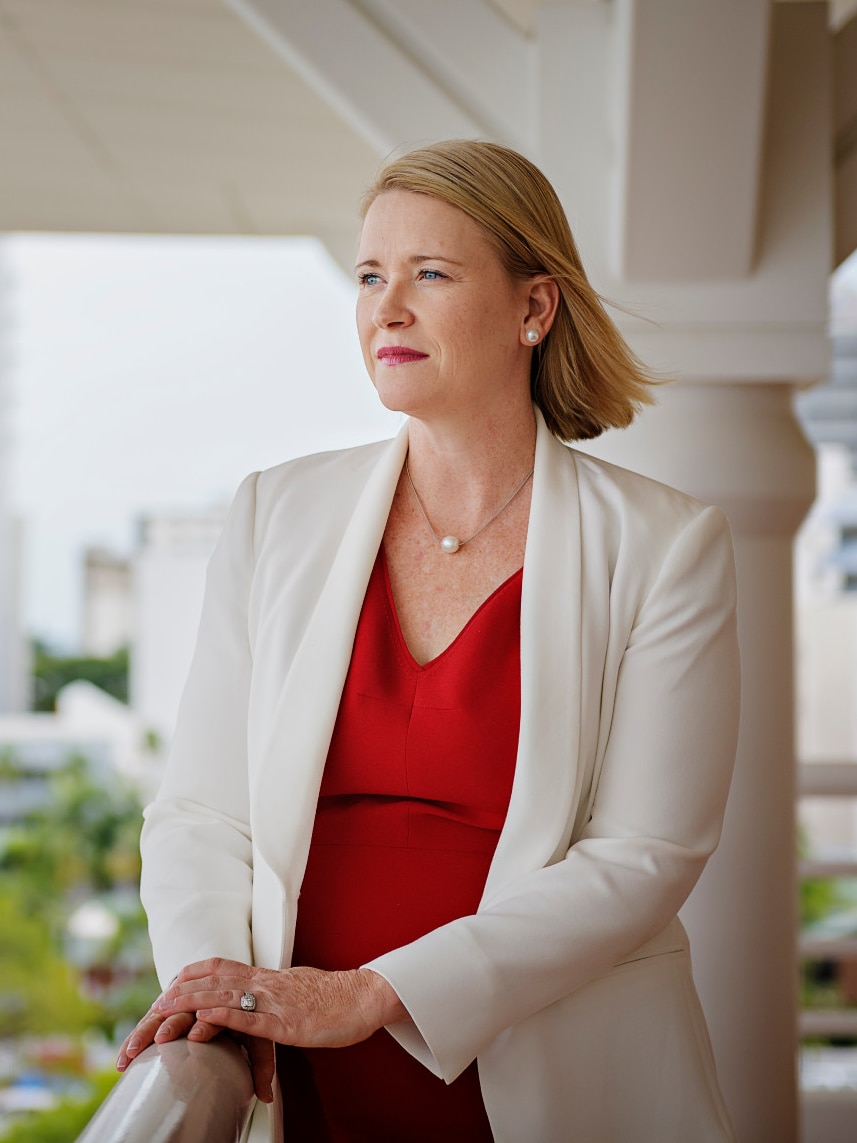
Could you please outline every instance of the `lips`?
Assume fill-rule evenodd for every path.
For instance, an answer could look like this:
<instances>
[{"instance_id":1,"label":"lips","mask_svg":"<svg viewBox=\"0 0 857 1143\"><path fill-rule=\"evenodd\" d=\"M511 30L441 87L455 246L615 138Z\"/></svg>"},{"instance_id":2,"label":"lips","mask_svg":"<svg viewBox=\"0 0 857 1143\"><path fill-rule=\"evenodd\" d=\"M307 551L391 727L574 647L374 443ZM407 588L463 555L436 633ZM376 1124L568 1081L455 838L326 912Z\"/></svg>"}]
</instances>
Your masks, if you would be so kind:
<instances>
[{"instance_id":1,"label":"lips","mask_svg":"<svg viewBox=\"0 0 857 1143\"><path fill-rule=\"evenodd\" d=\"M388 366L401 365L425 359L428 355L414 349L403 346L385 346L378 349L377 358L384 364Z\"/></svg>"}]
</instances>

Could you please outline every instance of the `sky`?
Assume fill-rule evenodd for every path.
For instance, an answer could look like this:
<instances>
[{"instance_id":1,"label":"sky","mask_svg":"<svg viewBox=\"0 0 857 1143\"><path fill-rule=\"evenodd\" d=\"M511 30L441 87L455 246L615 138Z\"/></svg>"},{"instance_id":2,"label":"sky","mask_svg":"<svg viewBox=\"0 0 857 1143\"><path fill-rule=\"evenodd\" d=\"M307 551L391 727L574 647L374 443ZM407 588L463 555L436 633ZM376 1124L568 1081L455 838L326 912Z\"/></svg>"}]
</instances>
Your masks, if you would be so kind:
<instances>
[{"instance_id":1,"label":"sky","mask_svg":"<svg viewBox=\"0 0 857 1143\"><path fill-rule=\"evenodd\" d=\"M227 503L244 474L304 453L386 437L394 433L401 419L381 408L362 365L353 316L355 286L314 238L236 239L15 235L0 242L0 334L12 407L7 428L12 448L6 465L14 509L24 522L23 617L25 630L68 652L78 649L82 613L82 551L88 546L103 546L125 553L133 547L136 519L149 512L178 511Z\"/></svg>"},{"instance_id":2,"label":"sky","mask_svg":"<svg viewBox=\"0 0 857 1143\"><path fill-rule=\"evenodd\" d=\"M363 368L354 323L355 286L315 239L173 238L17 234L0 241L0 360L6 359L6 385L11 391L11 454L6 465L14 508L23 521L23 622L25 631L69 653L79 648L82 613L82 558L85 547L99 546L130 554L140 515L225 505L245 473L309 452L392 436L401 420L381 407ZM835 328L857 330L857 256L839 271L832 312Z\"/></svg>"}]
</instances>

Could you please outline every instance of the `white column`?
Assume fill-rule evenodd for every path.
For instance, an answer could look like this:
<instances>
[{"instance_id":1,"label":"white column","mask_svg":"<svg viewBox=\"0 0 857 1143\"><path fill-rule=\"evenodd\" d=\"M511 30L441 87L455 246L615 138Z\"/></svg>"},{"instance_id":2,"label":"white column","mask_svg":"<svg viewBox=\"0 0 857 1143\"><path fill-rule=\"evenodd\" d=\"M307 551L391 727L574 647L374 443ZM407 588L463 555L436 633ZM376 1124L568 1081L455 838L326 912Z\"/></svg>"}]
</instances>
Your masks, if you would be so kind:
<instances>
[{"instance_id":1,"label":"white column","mask_svg":"<svg viewBox=\"0 0 857 1143\"><path fill-rule=\"evenodd\" d=\"M721 844L683 913L691 935L695 974L715 1046L721 1082L741 1143L788 1143L796 1137L795 1043L796 1039L796 931L792 607L792 539L814 496L814 455L792 414L790 385L773 383L678 383L663 393L661 403L627 432L609 434L592 451L722 506L733 528L739 589L739 623L743 673L741 729L735 775Z\"/></svg>"},{"instance_id":2,"label":"white column","mask_svg":"<svg viewBox=\"0 0 857 1143\"><path fill-rule=\"evenodd\" d=\"M793 534L814 497L814 460L791 412L791 388L826 375L826 305L832 217L829 37L821 4L772 5L771 34L757 50L757 68L769 79L758 155L759 191L754 205L746 137L729 134L729 124L711 121L708 88L732 69L733 42L726 35L686 39L673 0L644 5L625 0L617 6L544 4L540 10L542 162L565 196L587 267L599 290L649 321L617 311L619 323L642 359L677 381L661 389L660 404L631 428L594 442L590 451L694 494L727 510L735 535L743 664L743 717L735 780L721 845L686 908L699 984L725 1096L740 1143L793 1143L797 1136L794 708L791 583ZM733 226L746 236L747 210L755 207L756 227L746 270L733 249L731 264L707 256L705 240L683 250L678 227L650 192L645 235L629 232L635 218L616 178L671 179L669 160L680 165L693 147L668 148L684 131L693 141L709 182L685 209L703 208L694 225L705 228L707 215L717 219L716 236ZM657 107L669 108L658 150L636 150L635 132L646 127ZM734 199L732 152L744 155L745 194ZM647 48L646 29L660 14L669 49L656 37ZM635 258L615 258L617 232ZM747 91L758 92L751 67L741 72ZM627 153L616 163L611 146L617 139ZM632 267L636 281L618 277ZM631 82L652 87L638 93Z\"/></svg>"}]
</instances>

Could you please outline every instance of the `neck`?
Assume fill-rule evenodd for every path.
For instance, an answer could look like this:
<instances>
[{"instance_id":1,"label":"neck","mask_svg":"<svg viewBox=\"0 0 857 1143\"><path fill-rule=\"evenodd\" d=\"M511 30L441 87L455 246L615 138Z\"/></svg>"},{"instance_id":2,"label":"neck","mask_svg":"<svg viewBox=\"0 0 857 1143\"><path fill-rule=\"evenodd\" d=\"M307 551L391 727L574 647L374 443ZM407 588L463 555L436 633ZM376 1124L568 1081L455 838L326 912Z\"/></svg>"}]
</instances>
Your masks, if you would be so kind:
<instances>
[{"instance_id":1,"label":"neck","mask_svg":"<svg viewBox=\"0 0 857 1143\"><path fill-rule=\"evenodd\" d=\"M534 465L536 426L532 405L527 401L526 410L504 418L481 417L469 423L457 421L454 426L437 426L412 418L409 424L409 469L414 482L425 503L433 508L439 517L467 532L470 523L478 523L486 511L496 507L503 495L511 493Z\"/></svg>"}]
</instances>

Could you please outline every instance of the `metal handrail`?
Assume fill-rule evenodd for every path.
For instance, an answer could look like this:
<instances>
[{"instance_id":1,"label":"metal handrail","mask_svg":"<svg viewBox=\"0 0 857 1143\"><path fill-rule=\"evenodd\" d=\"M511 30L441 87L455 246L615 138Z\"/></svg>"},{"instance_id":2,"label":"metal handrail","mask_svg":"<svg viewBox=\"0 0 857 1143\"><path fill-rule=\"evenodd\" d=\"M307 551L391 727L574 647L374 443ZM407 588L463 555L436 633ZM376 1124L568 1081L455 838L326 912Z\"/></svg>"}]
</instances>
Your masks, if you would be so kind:
<instances>
[{"instance_id":1,"label":"metal handrail","mask_svg":"<svg viewBox=\"0 0 857 1143\"><path fill-rule=\"evenodd\" d=\"M803 1009L799 1014L799 1029L802 1037L846 1037L851 1038L857 1036L857 1009Z\"/></svg>"},{"instance_id":2,"label":"metal handrail","mask_svg":"<svg viewBox=\"0 0 857 1143\"><path fill-rule=\"evenodd\" d=\"M797 767L798 797L821 796L834 796L857 797L857 761L802 763Z\"/></svg>"},{"instance_id":3,"label":"metal handrail","mask_svg":"<svg viewBox=\"0 0 857 1143\"><path fill-rule=\"evenodd\" d=\"M801 880L812 880L842 877L857 877L857 859L849 859L843 858L829 859L820 858L816 859L803 859L798 862L798 875Z\"/></svg>"},{"instance_id":4,"label":"metal handrail","mask_svg":"<svg viewBox=\"0 0 857 1143\"><path fill-rule=\"evenodd\" d=\"M799 959L840 961L845 960L857 960L857 938L850 936L814 936L803 934L798 937L797 946L797 952Z\"/></svg>"},{"instance_id":5,"label":"metal handrail","mask_svg":"<svg viewBox=\"0 0 857 1143\"><path fill-rule=\"evenodd\" d=\"M247 1060L239 1046L227 1036L221 1036L211 1042L199 1044L184 1039L150 1046L134 1060L79 1138L77 1143L241 1143L254 1104L253 1083Z\"/></svg>"}]
</instances>

